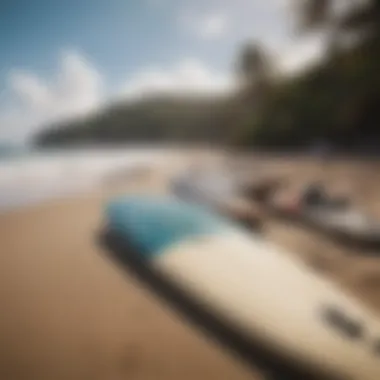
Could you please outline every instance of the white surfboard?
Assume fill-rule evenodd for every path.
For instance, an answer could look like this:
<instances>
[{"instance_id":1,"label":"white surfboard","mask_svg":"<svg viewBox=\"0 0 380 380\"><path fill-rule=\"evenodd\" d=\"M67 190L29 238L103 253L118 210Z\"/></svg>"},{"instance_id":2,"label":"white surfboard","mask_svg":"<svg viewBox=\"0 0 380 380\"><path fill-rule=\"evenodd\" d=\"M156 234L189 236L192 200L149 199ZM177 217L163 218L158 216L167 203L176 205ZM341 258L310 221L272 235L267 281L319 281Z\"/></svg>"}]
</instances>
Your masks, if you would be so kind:
<instances>
[{"instance_id":1,"label":"white surfboard","mask_svg":"<svg viewBox=\"0 0 380 380\"><path fill-rule=\"evenodd\" d=\"M110 202L106 212L108 230L121 241L125 241L149 268L160 275L206 310L240 333L256 347L261 347L268 355L306 371L310 375L297 378L322 378L360 380L380 380L380 321L356 300L333 284L293 258L286 252L254 235L250 235L233 224L201 209L195 205L168 198L138 197L126 197ZM126 248L124 254L128 256L129 252Z\"/></svg>"},{"instance_id":2,"label":"white surfboard","mask_svg":"<svg viewBox=\"0 0 380 380\"><path fill-rule=\"evenodd\" d=\"M380 242L380 223L372 218L352 208L348 208L343 210L326 210L322 208L316 208L316 210L312 210L305 216L312 219L316 223L323 226L328 229L350 236L355 239L366 241Z\"/></svg>"}]
</instances>

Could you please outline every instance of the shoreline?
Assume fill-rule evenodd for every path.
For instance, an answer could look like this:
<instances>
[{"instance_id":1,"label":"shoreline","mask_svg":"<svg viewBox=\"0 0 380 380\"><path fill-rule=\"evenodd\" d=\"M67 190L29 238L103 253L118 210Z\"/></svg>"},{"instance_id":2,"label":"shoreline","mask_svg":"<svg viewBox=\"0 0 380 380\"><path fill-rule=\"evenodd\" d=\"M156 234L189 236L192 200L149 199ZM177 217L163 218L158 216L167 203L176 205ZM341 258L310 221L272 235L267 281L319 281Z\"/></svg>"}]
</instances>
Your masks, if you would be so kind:
<instances>
[{"instance_id":1,"label":"shoreline","mask_svg":"<svg viewBox=\"0 0 380 380\"><path fill-rule=\"evenodd\" d=\"M6 161L0 161L0 215L32 205L42 204L46 201L76 196L90 192L96 192L99 188L128 185L140 176L153 171L164 171L184 162L194 155L205 153L189 149L183 151L172 149L167 151L163 148L150 151L142 151L137 148L131 148L130 150L104 151L65 151L54 152L53 156L41 154L32 157L30 161L24 156L22 160Z\"/></svg>"}]
</instances>

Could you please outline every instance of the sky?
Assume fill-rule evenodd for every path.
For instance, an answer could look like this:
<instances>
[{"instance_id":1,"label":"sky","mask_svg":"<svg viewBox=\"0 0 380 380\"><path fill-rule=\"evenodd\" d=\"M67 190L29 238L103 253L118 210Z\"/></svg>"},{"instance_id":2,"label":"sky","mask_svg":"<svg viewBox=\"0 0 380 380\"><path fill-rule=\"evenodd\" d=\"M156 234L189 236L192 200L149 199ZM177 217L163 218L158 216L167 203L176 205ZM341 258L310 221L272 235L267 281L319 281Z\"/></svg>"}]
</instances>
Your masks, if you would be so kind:
<instances>
[{"instance_id":1,"label":"sky","mask_svg":"<svg viewBox=\"0 0 380 380\"><path fill-rule=\"evenodd\" d=\"M64 0L1 0L0 5L0 141L24 141L41 128L59 120L83 116L102 108L115 100L135 98L154 91L208 93L227 91L233 86L233 67L240 48L247 40L260 40L275 53L283 69L290 71L299 69L321 54L321 42L319 38L295 39L291 33L288 0Z\"/></svg>"}]
</instances>

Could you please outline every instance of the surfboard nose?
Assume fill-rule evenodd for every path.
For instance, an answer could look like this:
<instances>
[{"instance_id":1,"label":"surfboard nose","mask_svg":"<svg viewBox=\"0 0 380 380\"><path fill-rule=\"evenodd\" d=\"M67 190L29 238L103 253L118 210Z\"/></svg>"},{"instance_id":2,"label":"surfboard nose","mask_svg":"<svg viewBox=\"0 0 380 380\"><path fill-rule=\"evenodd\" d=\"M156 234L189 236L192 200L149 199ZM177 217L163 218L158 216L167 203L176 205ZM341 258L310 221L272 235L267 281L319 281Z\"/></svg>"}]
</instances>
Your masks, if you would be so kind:
<instances>
[{"instance_id":1,"label":"surfboard nose","mask_svg":"<svg viewBox=\"0 0 380 380\"><path fill-rule=\"evenodd\" d=\"M163 253L165 249L172 245L189 239L193 239L202 236L220 233L226 224L223 220L203 209L199 206L181 201L172 198L145 196L127 196L110 201L106 207L106 221L109 229L120 236L124 238L138 250L140 254L145 256L150 257Z\"/></svg>"}]
</instances>

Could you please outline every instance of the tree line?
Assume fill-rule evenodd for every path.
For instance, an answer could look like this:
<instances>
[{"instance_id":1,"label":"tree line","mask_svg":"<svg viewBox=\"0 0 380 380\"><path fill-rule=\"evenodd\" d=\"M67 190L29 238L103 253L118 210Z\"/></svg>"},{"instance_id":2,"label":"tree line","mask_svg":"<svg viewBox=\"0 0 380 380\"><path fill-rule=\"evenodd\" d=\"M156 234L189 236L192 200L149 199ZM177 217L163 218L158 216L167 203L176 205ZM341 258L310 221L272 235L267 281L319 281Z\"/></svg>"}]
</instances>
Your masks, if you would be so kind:
<instances>
[{"instance_id":1,"label":"tree line","mask_svg":"<svg viewBox=\"0 0 380 380\"><path fill-rule=\"evenodd\" d=\"M145 142L178 141L185 142L208 141L239 146L272 148L301 149L322 141L330 143L343 149L378 148L380 141L380 74L377 69L380 58L380 0L349 0L345 9L339 9L340 0L291 0L296 30L301 35L324 32L326 51L322 61L292 77L283 76L276 69L276 62L260 43L249 43L242 48L237 60L236 71L239 87L236 92L221 97L159 96L118 104L94 116L78 121L73 121L47 128L35 137L34 142L40 146L117 142Z\"/></svg>"}]
</instances>

